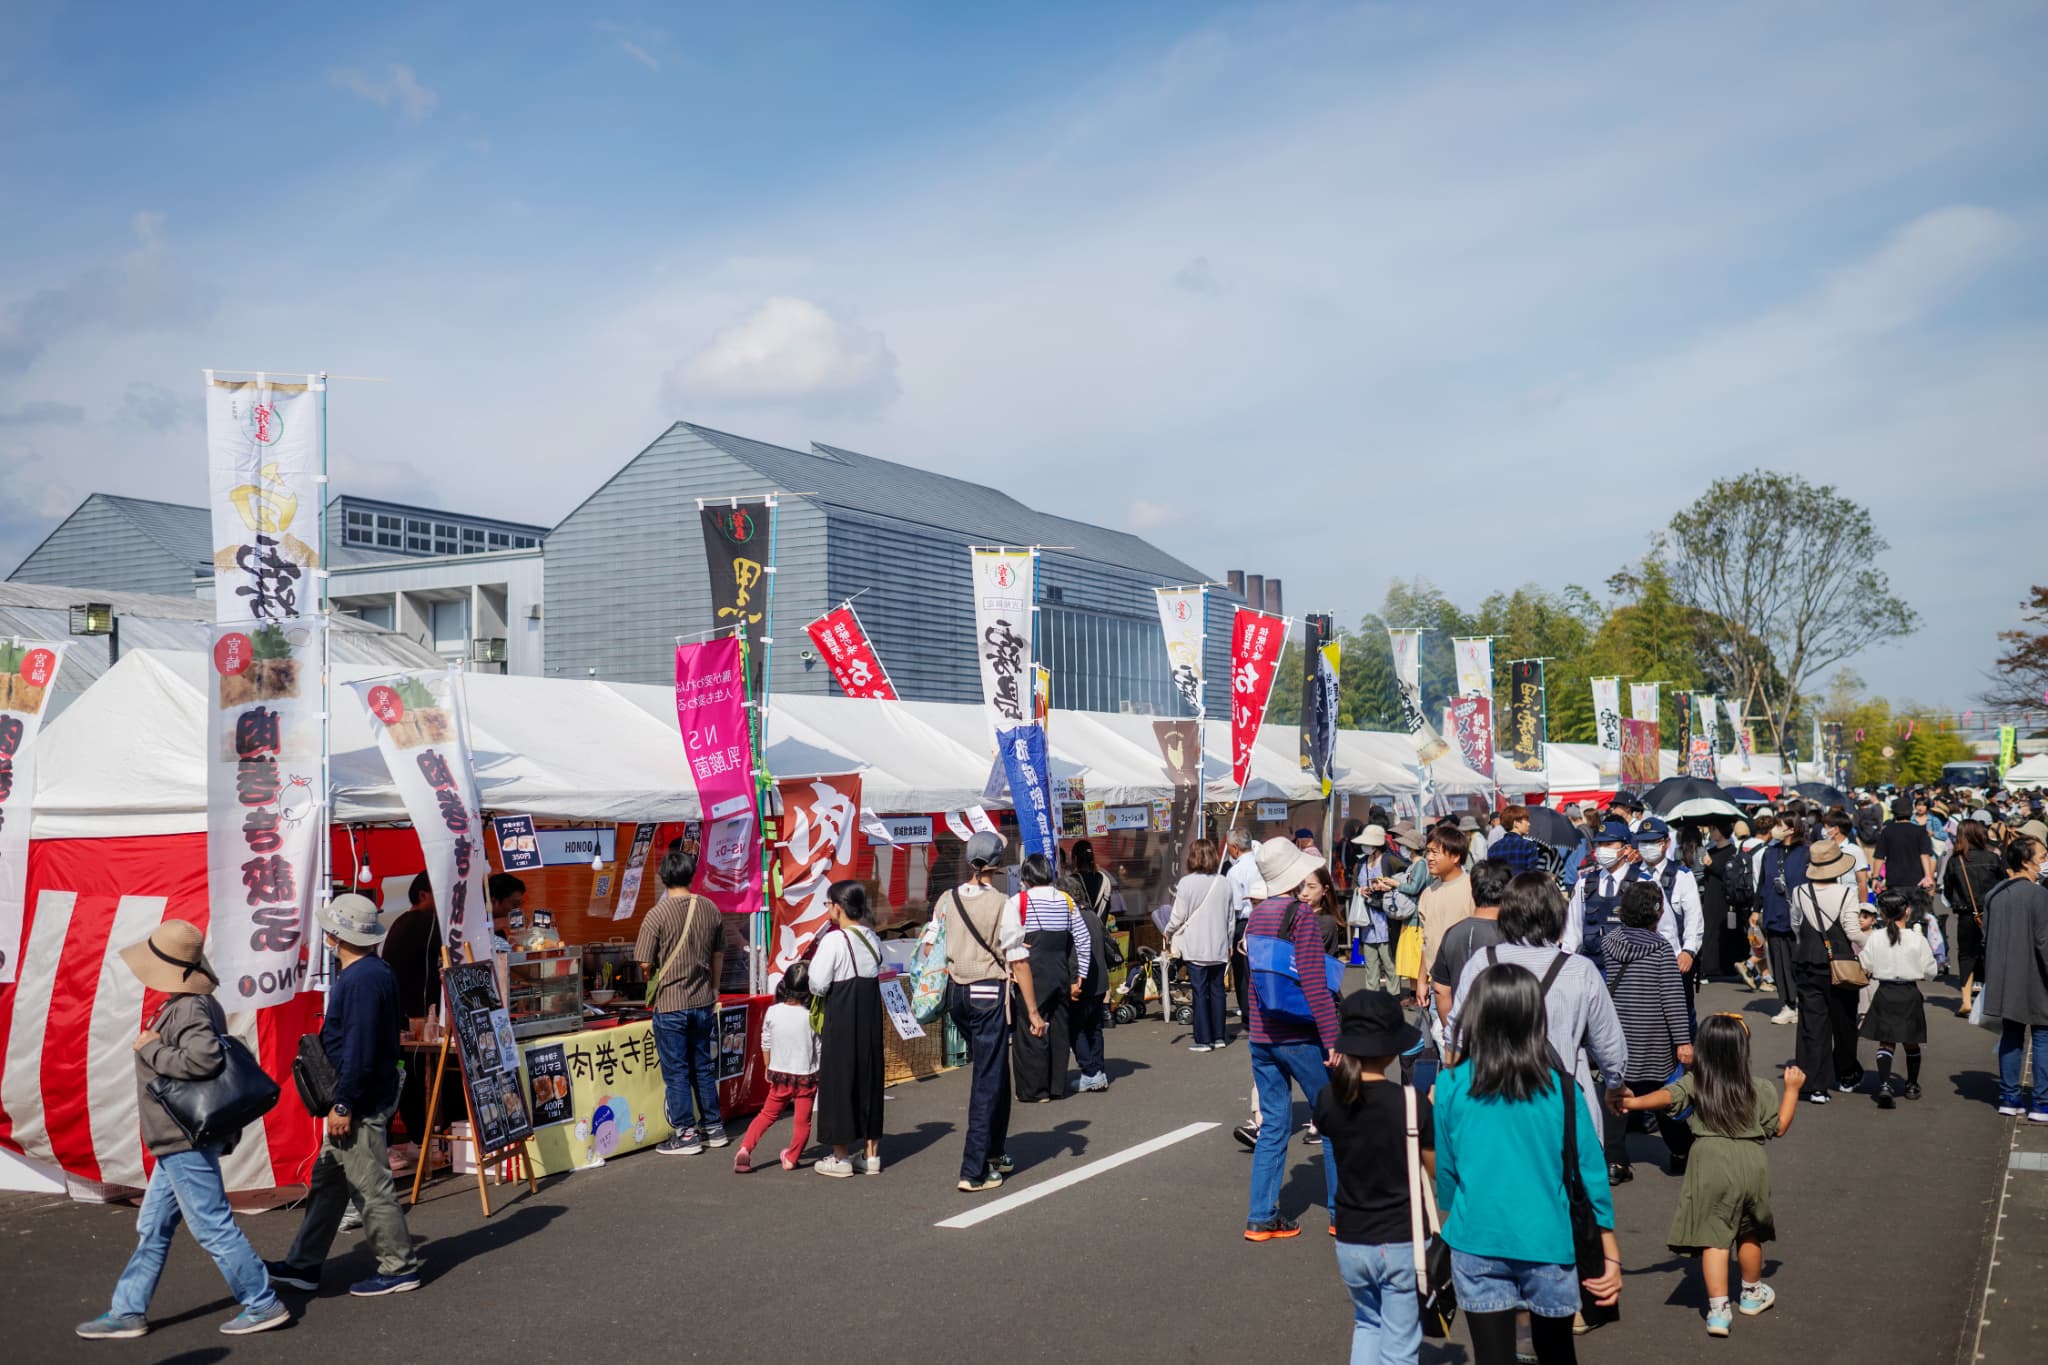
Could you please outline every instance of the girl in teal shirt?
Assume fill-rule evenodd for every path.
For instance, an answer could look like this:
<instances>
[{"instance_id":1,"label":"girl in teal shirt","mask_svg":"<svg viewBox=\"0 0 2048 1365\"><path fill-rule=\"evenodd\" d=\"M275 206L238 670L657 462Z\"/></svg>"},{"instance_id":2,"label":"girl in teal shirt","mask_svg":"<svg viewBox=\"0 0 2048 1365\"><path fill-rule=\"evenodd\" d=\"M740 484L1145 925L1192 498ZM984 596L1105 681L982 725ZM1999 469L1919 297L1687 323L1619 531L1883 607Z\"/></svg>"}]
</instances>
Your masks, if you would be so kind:
<instances>
[{"instance_id":1,"label":"girl in teal shirt","mask_svg":"<svg viewBox=\"0 0 2048 1365\"><path fill-rule=\"evenodd\" d=\"M1440 1075L1435 1088L1438 1190L1457 1294L1472 1336L1475 1365L1511 1365L1515 1358L1515 1313L1531 1313L1533 1342L1541 1365L1571 1365L1576 1359L1571 1328L1583 1290L1602 1307L1616 1303L1621 1287L1621 1268L1599 1121L1588 1111L1576 1085L1559 1077L1550 1054L1542 990L1535 975L1505 962L1477 975L1462 1017L1465 1059ZM1600 1277L1579 1281L1562 1167L1566 1103L1576 1105L1576 1154L1580 1175L1601 1227L1606 1263Z\"/></svg>"}]
</instances>

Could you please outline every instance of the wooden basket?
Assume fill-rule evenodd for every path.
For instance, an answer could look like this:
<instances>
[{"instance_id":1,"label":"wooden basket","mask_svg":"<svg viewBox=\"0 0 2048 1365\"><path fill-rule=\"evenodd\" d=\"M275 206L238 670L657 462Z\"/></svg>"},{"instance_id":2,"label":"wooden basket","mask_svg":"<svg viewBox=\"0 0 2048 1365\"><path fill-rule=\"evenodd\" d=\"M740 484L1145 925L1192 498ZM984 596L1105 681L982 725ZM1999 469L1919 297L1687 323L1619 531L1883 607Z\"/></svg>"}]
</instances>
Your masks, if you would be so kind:
<instances>
[{"instance_id":1,"label":"wooden basket","mask_svg":"<svg viewBox=\"0 0 2048 1365\"><path fill-rule=\"evenodd\" d=\"M885 1085L893 1085L938 1074L946 1069L944 1054L944 1036L942 1024L928 1025L924 1037L905 1041L896 1035L895 1028L885 1020L883 1029Z\"/></svg>"}]
</instances>

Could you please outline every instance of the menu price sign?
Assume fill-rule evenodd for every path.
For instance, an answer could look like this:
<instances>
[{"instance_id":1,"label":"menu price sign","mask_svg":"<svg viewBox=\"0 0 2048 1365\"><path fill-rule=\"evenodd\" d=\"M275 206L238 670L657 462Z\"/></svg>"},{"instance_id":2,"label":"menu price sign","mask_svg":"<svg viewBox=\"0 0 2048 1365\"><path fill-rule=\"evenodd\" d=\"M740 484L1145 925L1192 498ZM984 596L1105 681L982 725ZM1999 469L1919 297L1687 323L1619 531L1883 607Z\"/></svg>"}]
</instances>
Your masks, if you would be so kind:
<instances>
[{"instance_id":1,"label":"menu price sign","mask_svg":"<svg viewBox=\"0 0 2048 1365\"><path fill-rule=\"evenodd\" d=\"M442 975L453 1042L458 1051L476 1137L478 1155L499 1151L532 1135L533 1126L520 1081L517 1046L512 1037L509 1016L499 999L494 966L491 962L449 963Z\"/></svg>"},{"instance_id":2,"label":"menu price sign","mask_svg":"<svg viewBox=\"0 0 2048 1365\"><path fill-rule=\"evenodd\" d=\"M560 1043L528 1050L526 1062L533 1128L537 1129L571 1122L575 1116L565 1046Z\"/></svg>"},{"instance_id":3,"label":"menu price sign","mask_svg":"<svg viewBox=\"0 0 2048 1365\"><path fill-rule=\"evenodd\" d=\"M718 1079L724 1081L740 1076L744 1069L746 1057L747 1023L747 1012L743 1005L730 1010L723 1010L718 1014L719 1038Z\"/></svg>"},{"instance_id":4,"label":"menu price sign","mask_svg":"<svg viewBox=\"0 0 2048 1365\"><path fill-rule=\"evenodd\" d=\"M497 838L503 870L514 873L538 869L545 863L531 816L500 816L492 821Z\"/></svg>"}]
</instances>

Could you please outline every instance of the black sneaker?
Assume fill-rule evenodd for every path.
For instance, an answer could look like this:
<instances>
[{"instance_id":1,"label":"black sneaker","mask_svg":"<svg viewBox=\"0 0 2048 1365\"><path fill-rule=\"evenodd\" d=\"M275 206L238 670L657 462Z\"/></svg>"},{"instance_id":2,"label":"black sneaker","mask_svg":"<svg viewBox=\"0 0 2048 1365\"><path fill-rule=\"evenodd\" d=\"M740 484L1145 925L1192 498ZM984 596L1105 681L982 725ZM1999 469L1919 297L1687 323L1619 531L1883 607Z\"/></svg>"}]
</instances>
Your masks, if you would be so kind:
<instances>
[{"instance_id":1,"label":"black sneaker","mask_svg":"<svg viewBox=\"0 0 2048 1365\"><path fill-rule=\"evenodd\" d=\"M1609 1181L1611 1186L1627 1183L1633 1180L1634 1176L1632 1166L1615 1163L1610 1163L1608 1169Z\"/></svg>"},{"instance_id":2,"label":"black sneaker","mask_svg":"<svg viewBox=\"0 0 2048 1365\"><path fill-rule=\"evenodd\" d=\"M1875 1095L1875 1101L1878 1108L1888 1110L1895 1108L1896 1101L1891 1087L1888 1083L1880 1086Z\"/></svg>"},{"instance_id":3,"label":"black sneaker","mask_svg":"<svg viewBox=\"0 0 2048 1365\"><path fill-rule=\"evenodd\" d=\"M1922 1096L1921 1086L1916 1082L1909 1082L1903 1089L1903 1097L1910 1101L1918 1101Z\"/></svg>"},{"instance_id":4,"label":"black sneaker","mask_svg":"<svg viewBox=\"0 0 2048 1365\"><path fill-rule=\"evenodd\" d=\"M1233 1136L1247 1150L1256 1150L1259 1129L1248 1123L1233 1128Z\"/></svg>"},{"instance_id":5,"label":"black sneaker","mask_svg":"<svg viewBox=\"0 0 2048 1365\"><path fill-rule=\"evenodd\" d=\"M1317 1146L1322 1144L1323 1138L1312 1122L1304 1128L1302 1140L1305 1145Z\"/></svg>"},{"instance_id":6,"label":"black sneaker","mask_svg":"<svg viewBox=\"0 0 2048 1365\"><path fill-rule=\"evenodd\" d=\"M265 1268L271 1284L305 1292L316 1292L319 1288L318 1272L300 1270L283 1261L265 1261Z\"/></svg>"},{"instance_id":7,"label":"black sneaker","mask_svg":"<svg viewBox=\"0 0 2048 1365\"><path fill-rule=\"evenodd\" d=\"M1683 1177L1687 1172L1689 1161L1689 1155L1674 1155L1669 1158L1669 1173L1676 1177Z\"/></svg>"},{"instance_id":8,"label":"black sneaker","mask_svg":"<svg viewBox=\"0 0 2048 1365\"><path fill-rule=\"evenodd\" d=\"M1299 1225L1292 1220L1277 1217L1263 1221L1248 1223L1243 1235L1245 1241L1260 1242L1297 1237L1300 1233Z\"/></svg>"},{"instance_id":9,"label":"black sneaker","mask_svg":"<svg viewBox=\"0 0 2048 1365\"><path fill-rule=\"evenodd\" d=\"M1829 1101L1829 1097L1825 1090L1815 1090L1806 1095L1807 1102L1818 1105L1826 1105Z\"/></svg>"}]
</instances>

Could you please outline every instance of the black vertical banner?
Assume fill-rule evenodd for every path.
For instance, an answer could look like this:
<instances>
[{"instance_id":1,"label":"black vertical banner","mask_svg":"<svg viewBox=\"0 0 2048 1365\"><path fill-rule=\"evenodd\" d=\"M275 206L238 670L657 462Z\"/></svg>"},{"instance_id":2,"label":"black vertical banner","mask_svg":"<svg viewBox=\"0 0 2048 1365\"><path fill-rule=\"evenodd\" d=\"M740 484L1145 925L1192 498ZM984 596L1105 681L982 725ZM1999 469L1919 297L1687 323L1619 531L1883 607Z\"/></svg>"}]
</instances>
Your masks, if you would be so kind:
<instances>
[{"instance_id":1,"label":"black vertical banner","mask_svg":"<svg viewBox=\"0 0 2048 1365\"><path fill-rule=\"evenodd\" d=\"M1318 687L1318 664L1321 648L1328 636L1330 617L1310 613L1304 619L1304 632L1299 737L1299 768L1306 772L1318 771L1316 748Z\"/></svg>"},{"instance_id":2,"label":"black vertical banner","mask_svg":"<svg viewBox=\"0 0 2048 1365\"><path fill-rule=\"evenodd\" d=\"M1544 736L1542 661L1538 660L1513 661L1510 668L1510 719L1508 752L1516 769L1522 771L1538 771L1544 768L1543 740Z\"/></svg>"},{"instance_id":3,"label":"black vertical banner","mask_svg":"<svg viewBox=\"0 0 2048 1365\"><path fill-rule=\"evenodd\" d=\"M750 695L757 699L761 696L763 657L761 643L770 579L768 573L771 550L767 509L759 504L733 507L704 506L700 512L714 610L712 628L744 627Z\"/></svg>"},{"instance_id":4,"label":"black vertical banner","mask_svg":"<svg viewBox=\"0 0 2048 1365\"><path fill-rule=\"evenodd\" d=\"M1675 698L1678 716L1677 738L1677 771L1681 777L1690 773L1691 742L1694 730L1694 702L1691 692L1678 692Z\"/></svg>"}]
</instances>

